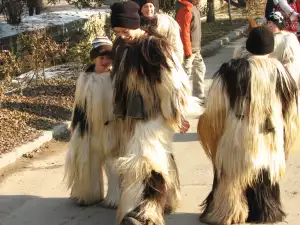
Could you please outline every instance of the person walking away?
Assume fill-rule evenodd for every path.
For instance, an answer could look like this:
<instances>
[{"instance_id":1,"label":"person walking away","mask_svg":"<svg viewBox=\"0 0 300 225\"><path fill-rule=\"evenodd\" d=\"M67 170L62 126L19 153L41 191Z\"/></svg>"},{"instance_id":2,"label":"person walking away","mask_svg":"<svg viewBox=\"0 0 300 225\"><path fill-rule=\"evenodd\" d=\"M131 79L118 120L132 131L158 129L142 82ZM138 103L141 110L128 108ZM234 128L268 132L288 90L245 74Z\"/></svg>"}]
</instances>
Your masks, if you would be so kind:
<instances>
[{"instance_id":1,"label":"person walking away","mask_svg":"<svg viewBox=\"0 0 300 225\"><path fill-rule=\"evenodd\" d=\"M184 59L183 66L188 76L192 78L193 85L193 89L192 94L200 100L200 104L203 105L205 100L204 77L205 77L206 67L200 52L201 48L201 19L200 12L198 8L199 4L199 0L181 0L176 2L176 20L181 28L181 38L183 43L184 49Z\"/></svg>"}]
</instances>

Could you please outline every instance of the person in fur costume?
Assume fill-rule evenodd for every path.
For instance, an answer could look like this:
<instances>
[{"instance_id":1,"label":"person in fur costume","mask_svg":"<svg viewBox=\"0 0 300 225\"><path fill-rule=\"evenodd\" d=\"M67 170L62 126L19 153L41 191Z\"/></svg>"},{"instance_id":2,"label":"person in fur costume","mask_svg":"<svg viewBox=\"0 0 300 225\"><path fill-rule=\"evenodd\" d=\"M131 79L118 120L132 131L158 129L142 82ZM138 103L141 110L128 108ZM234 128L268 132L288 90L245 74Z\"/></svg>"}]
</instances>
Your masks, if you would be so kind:
<instances>
[{"instance_id":1,"label":"person in fur costume","mask_svg":"<svg viewBox=\"0 0 300 225\"><path fill-rule=\"evenodd\" d=\"M141 13L141 29L145 30L147 33L151 33L155 32L160 35L166 38L171 44L180 61L183 62L184 53L183 50L183 46L180 35L180 28L178 24L172 17L168 15L163 13L159 13L156 11L157 7L155 7L155 0L133 0L139 4Z\"/></svg>"},{"instance_id":2,"label":"person in fur costume","mask_svg":"<svg viewBox=\"0 0 300 225\"><path fill-rule=\"evenodd\" d=\"M268 27L271 29L275 36L275 44L274 51L269 56L279 60L286 68L295 80L299 87L300 65L300 45L298 40L295 34L284 30L285 24L283 15L277 11L270 14L268 18Z\"/></svg>"},{"instance_id":3,"label":"person in fur costume","mask_svg":"<svg viewBox=\"0 0 300 225\"><path fill-rule=\"evenodd\" d=\"M214 174L213 186L211 191L202 205L204 210L200 217L201 221L210 224L242 224L246 222L253 223L271 223L283 221L286 215L282 207L279 182L284 175L289 152L299 132L299 117L298 90L294 80L277 59L269 58L268 54L272 53L274 46L274 37L269 28L261 26L253 29L250 33L246 43L247 50L253 55L249 57L233 59L223 64L216 73L208 94L205 113L200 116L197 129L201 144L206 154L212 162Z\"/></svg>"},{"instance_id":4,"label":"person in fur costume","mask_svg":"<svg viewBox=\"0 0 300 225\"><path fill-rule=\"evenodd\" d=\"M162 37L148 34L140 28L139 5L132 1L114 3L111 7L111 26L118 35L113 48L113 64L112 77L114 85L114 114L119 125L120 146L119 153L114 167L120 177L120 199L117 212L117 224L127 225L132 224L147 224L164 225L164 213L174 211L178 205L180 198L179 181L176 163L172 151L172 140L175 131L187 132L188 127L183 126L189 124L183 118L187 105L187 98L190 93L189 82L180 62L168 41Z\"/></svg>"},{"instance_id":5,"label":"person in fur costume","mask_svg":"<svg viewBox=\"0 0 300 225\"><path fill-rule=\"evenodd\" d=\"M268 26L273 33L275 38L274 51L268 55L270 57L275 58L279 60L284 66L292 76L295 80L299 87L300 65L300 45L296 36L296 35L290 32L283 30L285 25L284 21L283 16L280 12L276 11L271 13L268 19ZM241 46L237 47L234 51L233 58L240 58L247 57L253 55L246 49L246 45L244 42ZM252 24L249 24L250 30L257 26L253 20Z\"/></svg>"},{"instance_id":6,"label":"person in fur costume","mask_svg":"<svg viewBox=\"0 0 300 225\"><path fill-rule=\"evenodd\" d=\"M110 164L109 157L113 152L117 142L117 138L115 131L117 128L115 123L113 123L112 104L113 89L110 76L111 65L112 43L107 37L101 37L95 39L92 44L93 47L90 53L90 58L95 62L85 72L80 75L77 81L74 107L71 126L72 136L70 142L70 146L67 154L65 166L65 178L68 188L71 189L71 198L75 199L78 204L87 205L95 203L103 200L104 196L103 168L105 163ZM116 197L115 193L110 193L112 189L109 189L106 199L109 203L111 196ZM110 165L105 165L107 169L105 173L109 174L113 173ZM107 183L117 182L109 179ZM113 179L113 176L107 176Z\"/></svg>"}]
</instances>

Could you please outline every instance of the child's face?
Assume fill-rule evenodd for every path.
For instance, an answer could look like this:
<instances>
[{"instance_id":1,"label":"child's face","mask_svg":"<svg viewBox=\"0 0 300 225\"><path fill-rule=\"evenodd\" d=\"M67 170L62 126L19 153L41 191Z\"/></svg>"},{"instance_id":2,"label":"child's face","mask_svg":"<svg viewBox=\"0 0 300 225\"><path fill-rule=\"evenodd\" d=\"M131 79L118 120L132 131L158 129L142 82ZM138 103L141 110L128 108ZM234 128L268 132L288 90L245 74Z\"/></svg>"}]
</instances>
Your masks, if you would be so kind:
<instances>
[{"instance_id":1,"label":"child's face","mask_svg":"<svg viewBox=\"0 0 300 225\"><path fill-rule=\"evenodd\" d=\"M94 59L94 62L96 66L96 70L100 71L101 72L106 72L110 71L111 63L112 65L112 60L109 56L105 55L103 56L99 56Z\"/></svg>"},{"instance_id":2,"label":"child's face","mask_svg":"<svg viewBox=\"0 0 300 225\"><path fill-rule=\"evenodd\" d=\"M268 23L267 24L270 29L273 33L279 32L280 30L278 26L272 21L268 21Z\"/></svg>"},{"instance_id":3,"label":"child's face","mask_svg":"<svg viewBox=\"0 0 300 225\"><path fill-rule=\"evenodd\" d=\"M139 37L139 31L141 30L137 29L131 29L119 27L115 27L113 28L117 35L126 41L131 42L129 41L133 41L135 38Z\"/></svg>"},{"instance_id":4,"label":"child's face","mask_svg":"<svg viewBox=\"0 0 300 225\"><path fill-rule=\"evenodd\" d=\"M151 3L146 3L146 5L145 3L141 9L142 14L146 17L149 18L153 17L155 12L155 8L153 4Z\"/></svg>"}]
</instances>

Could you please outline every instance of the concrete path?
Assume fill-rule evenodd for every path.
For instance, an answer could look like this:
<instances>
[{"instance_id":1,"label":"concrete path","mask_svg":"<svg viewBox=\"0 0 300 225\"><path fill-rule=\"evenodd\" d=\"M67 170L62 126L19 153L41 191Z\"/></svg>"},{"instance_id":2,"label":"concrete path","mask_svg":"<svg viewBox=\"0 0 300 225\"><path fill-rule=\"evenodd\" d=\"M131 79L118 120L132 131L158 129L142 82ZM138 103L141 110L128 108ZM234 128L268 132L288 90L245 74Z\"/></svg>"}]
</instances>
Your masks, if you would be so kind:
<instances>
[{"instance_id":1,"label":"concrete path","mask_svg":"<svg viewBox=\"0 0 300 225\"><path fill-rule=\"evenodd\" d=\"M53 143L49 148L46 155L29 160L29 163L22 164L19 169L2 179L0 186L0 225L100 225L111 225L115 224L115 210L109 210L98 207L100 206L82 207L77 207L68 199L69 193L65 188L62 182L63 174L64 159L67 147L67 143ZM196 131L196 127L197 121L196 116L190 116L191 128L188 133L183 135L177 134L174 139L174 150L180 173L182 197L181 207L174 214L166 216L166 225L199 225L198 218L201 210L199 206L211 189L212 179L212 168L210 163L204 154L197 140ZM298 225L300 218L298 206L300 202L300 195L299 191L300 183L300 151L290 154L289 163L287 169L287 174L283 183L282 188L283 203L288 214L287 220L287 224ZM211 77L221 63L228 60L232 55L233 47L239 44L240 40L224 48L215 56L205 59L207 66L207 75L206 84L209 85ZM299 150L300 144L300 140L296 145ZM0 182L1 180L1 170L0 172Z\"/></svg>"}]
</instances>

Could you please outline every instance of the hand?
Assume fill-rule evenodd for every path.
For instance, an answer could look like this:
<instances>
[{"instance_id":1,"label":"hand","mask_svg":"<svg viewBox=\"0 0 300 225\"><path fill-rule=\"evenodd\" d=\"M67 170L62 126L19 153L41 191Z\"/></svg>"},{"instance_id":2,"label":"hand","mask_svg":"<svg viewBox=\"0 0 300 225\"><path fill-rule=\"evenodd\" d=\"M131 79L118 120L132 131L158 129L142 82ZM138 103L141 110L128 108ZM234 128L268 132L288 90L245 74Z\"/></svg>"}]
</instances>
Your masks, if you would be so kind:
<instances>
[{"instance_id":1,"label":"hand","mask_svg":"<svg viewBox=\"0 0 300 225\"><path fill-rule=\"evenodd\" d=\"M189 130L190 126L189 122L187 120L186 121L184 117L181 117L181 124L180 133L183 134L187 132Z\"/></svg>"},{"instance_id":2,"label":"hand","mask_svg":"<svg viewBox=\"0 0 300 225\"><path fill-rule=\"evenodd\" d=\"M72 136L74 131L73 130L71 126L68 130L69 130L70 138Z\"/></svg>"}]
</instances>

